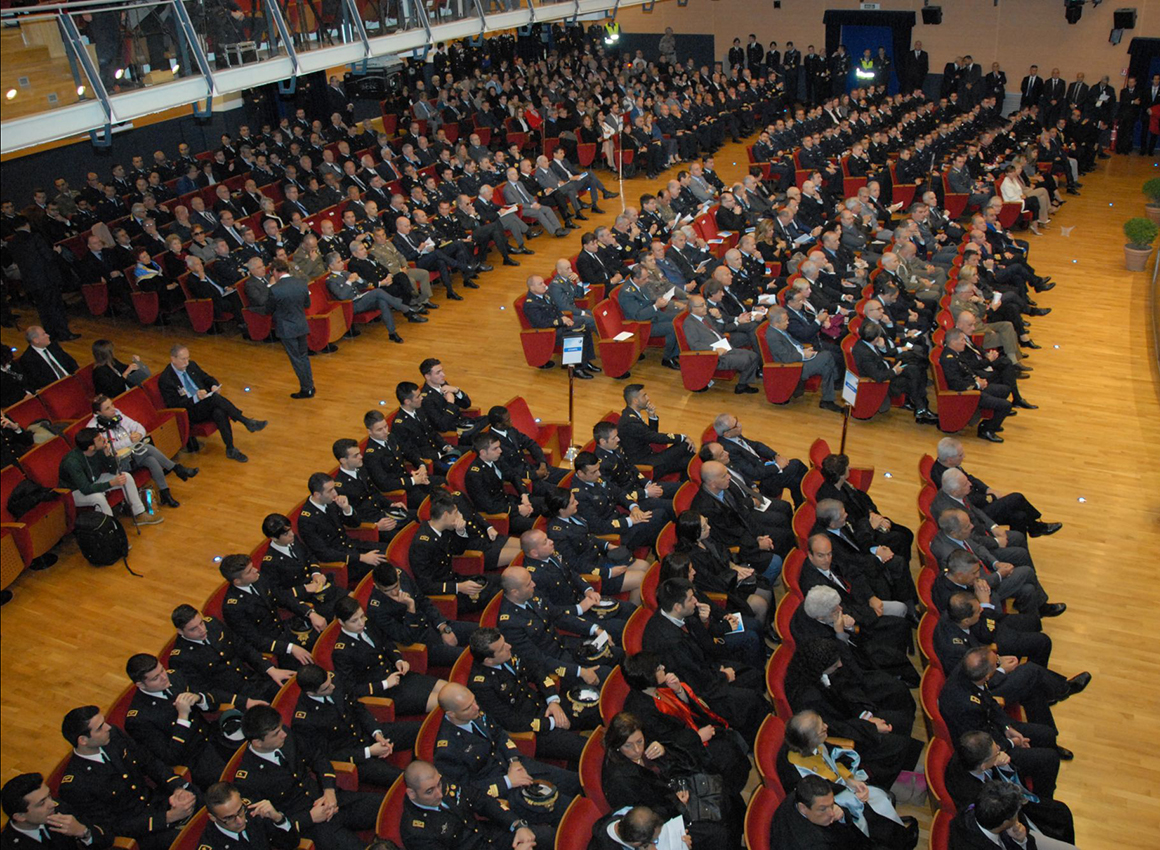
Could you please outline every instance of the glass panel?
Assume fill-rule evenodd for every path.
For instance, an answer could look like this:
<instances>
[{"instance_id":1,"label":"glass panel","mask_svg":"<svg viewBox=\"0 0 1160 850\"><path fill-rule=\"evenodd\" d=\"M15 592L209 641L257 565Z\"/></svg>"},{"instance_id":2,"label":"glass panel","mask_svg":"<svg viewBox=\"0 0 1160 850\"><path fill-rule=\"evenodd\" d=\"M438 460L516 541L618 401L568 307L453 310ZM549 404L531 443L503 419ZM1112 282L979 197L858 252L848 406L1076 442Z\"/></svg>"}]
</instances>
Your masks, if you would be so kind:
<instances>
[{"instance_id":1,"label":"glass panel","mask_svg":"<svg viewBox=\"0 0 1160 850\"><path fill-rule=\"evenodd\" d=\"M466 18L478 18L478 13L473 0L424 0L427 14L431 26L457 21ZM402 2L409 2L409 0L402 0Z\"/></svg>"},{"instance_id":2,"label":"glass panel","mask_svg":"<svg viewBox=\"0 0 1160 850\"><path fill-rule=\"evenodd\" d=\"M3 60L0 70L0 117L5 120L37 114L95 97L90 82L68 46L56 16L32 15L4 15L4 28L0 32ZM96 55L91 44L88 49L96 65Z\"/></svg>"},{"instance_id":3,"label":"glass panel","mask_svg":"<svg viewBox=\"0 0 1160 850\"><path fill-rule=\"evenodd\" d=\"M360 40L357 28L352 19L349 5L341 0L280 0L279 6L293 41L294 49L299 52L354 42ZM368 2L367 14L373 13Z\"/></svg>"},{"instance_id":4,"label":"glass panel","mask_svg":"<svg viewBox=\"0 0 1160 850\"><path fill-rule=\"evenodd\" d=\"M369 37L376 37L407 30L418 29L422 27L416 8L416 0L355 0Z\"/></svg>"},{"instance_id":5,"label":"glass panel","mask_svg":"<svg viewBox=\"0 0 1160 850\"><path fill-rule=\"evenodd\" d=\"M184 0L186 9L210 61L211 68L224 69L267 59L286 56L287 52L260 0Z\"/></svg>"}]
</instances>

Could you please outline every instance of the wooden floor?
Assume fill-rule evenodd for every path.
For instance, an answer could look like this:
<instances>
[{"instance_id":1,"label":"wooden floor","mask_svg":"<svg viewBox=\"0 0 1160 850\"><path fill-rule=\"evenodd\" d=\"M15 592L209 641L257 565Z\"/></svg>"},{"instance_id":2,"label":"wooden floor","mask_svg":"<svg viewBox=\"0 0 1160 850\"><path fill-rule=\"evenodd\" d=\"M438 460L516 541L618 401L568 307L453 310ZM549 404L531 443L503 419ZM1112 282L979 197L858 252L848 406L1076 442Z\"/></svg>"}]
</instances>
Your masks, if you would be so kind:
<instances>
[{"instance_id":1,"label":"wooden floor","mask_svg":"<svg viewBox=\"0 0 1160 850\"><path fill-rule=\"evenodd\" d=\"M1008 420L1001 446L966 437L969 469L1000 490L1022 489L1050 520L1064 521L1063 532L1033 543L1040 577L1054 600L1068 602L1068 614L1045 624L1054 641L1053 667L1068 675L1089 669L1095 677L1087 692L1057 709L1061 743L1076 751L1076 761L1064 765L1057 793L1075 812L1078 842L1083 848L1156 848L1160 834L1160 775L1153 743L1160 724L1160 659L1155 638L1160 589L1155 573L1160 537L1160 407L1146 274L1123 272L1121 222L1142 212L1141 182L1155 174L1151 162L1137 156L1101 161L1100 171L1087 176L1083 198L1071 198L1045 236L1032 239L1034 265L1059 283L1039 300L1053 315L1034 320L1034 376L1020 387L1041 408ZM518 269L498 268L460 303L445 303L428 325L400 325L406 344L393 345L378 325L333 354L312 359L319 396L308 402L287 399L296 386L282 348L232 337L211 339L180 330L142 329L133 322L73 321L83 338L65 346L84 364L93 338L111 336L121 356L138 353L157 371L166 366L168 346L180 339L246 414L271 420L264 433L237 435L238 446L252 458L246 466L227 460L216 436L192 461L203 470L195 482L173 484L182 508L162 511L167 521L132 538L131 563L145 578L134 578L117 566L96 570L82 560L70 538L59 546L60 562L46 573L26 573L11 586L16 598L2 609L0 753L2 780L24 770L49 771L66 748L58 733L61 715L76 704L107 704L125 686L124 661L135 651L156 651L172 632L167 613L180 601L199 605L220 581L214 556L249 551L261 540L259 522L269 510L286 510L306 495L307 475L334 466L329 446L338 437L363 437L362 414L382 401L391 409L397 380L420 381L416 365L428 355L442 358L449 376L485 408L519 394L528 399L534 414L550 421L568 417L567 383L560 371L533 371L523 361L511 302L524 288L525 274L550 270L556 258L576 252L579 238L530 242L536 253ZM666 429L697 435L722 410L739 414L747 434L802 459L815 436L838 444L841 419L816 407L816 396L774 409L759 396L736 397L728 385L697 395L686 393L655 351L632 374L647 385ZM915 526L918 458L934 449L940 434L895 409L884 420L851 423L848 451L854 462L877 468L872 494L885 514ZM577 384L576 433L582 443L601 414L622 406L622 383L602 377ZM744 148L734 144L717 155L718 169L727 180L743 174ZM638 179L626 183L626 203L657 185ZM5 328L3 343L24 346L18 333Z\"/></svg>"}]
</instances>

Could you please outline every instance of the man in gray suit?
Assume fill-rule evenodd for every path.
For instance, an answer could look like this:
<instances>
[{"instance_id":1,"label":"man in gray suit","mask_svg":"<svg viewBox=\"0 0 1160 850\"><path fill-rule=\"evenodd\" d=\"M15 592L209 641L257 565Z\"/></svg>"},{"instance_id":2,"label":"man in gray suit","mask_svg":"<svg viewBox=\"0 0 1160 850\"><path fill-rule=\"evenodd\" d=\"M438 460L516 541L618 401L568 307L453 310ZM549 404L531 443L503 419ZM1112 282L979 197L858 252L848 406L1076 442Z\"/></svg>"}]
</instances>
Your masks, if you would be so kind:
<instances>
[{"instance_id":1,"label":"man in gray suit","mask_svg":"<svg viewBox=\"0 0 1160 850\"><path fill-rule=\"evenodd\" d=\"M698 203L704 203L712 200L717 193L713 187L703 175L703 168L700 162L695 162L690 165L689 176L687 185L682 184L682 188L688 188Z\"/></svg>"},{"instance_id":2,"label":"man in gray suit","mask_svg":"<svg viewBox=\"0 0 1160 850\"><path fill-rule=\"evenodd\" d=\"M861 257L872 267L878 263L881 258L879 252L884 247L883 243L872 241L870 237L859 228L856 217L853 211L849 209L843 209L839 217L841 230L840 244L848 249L861 252Z\"/></svg>"},{"instance_id":3,"label":"man in gray suit","mask_svg":"<svg viewBox=\"0 0 1160 850\"><path fill-rule=\"evenodd\" d=\"M686 342L692 351L712 351L714 345L722 342L729 343L725 335L715 327L716 320L709 316L706 300L700 295L689 295L688 300L688 308L689 314L683 325ZM759 389L751 384L756 378L761 362L760 355L749 349L732 348L724 351L719 350L717 365L719 369L734 370L738 371L738 383L734 390L735 394L759 393Z\"/></svg>"},{"instance_id":4,"label":"man in gray suit","mask_svg":"<svg viewBox=\"0 0 1160 850\"><path fill-rule=\"evenodd\" d=\"M548 194L557 193L563 198L563 203L572 205L576 218L582 220L587 219L583 214L584 206L578 197L581 189L578 181L567 180L563 179L551 169L549 159L541 154L536 160L534 175L537 184Z\"/></svg>"},{"instance_id":5,"label":"man in gray suit","mask_svg":"<svg viewBox=\"0 0 1160 850\"><path fill-rule=\"evenodd\" d=\"M807 349L788 334L788 312L781 306L771 306L767 315L768 325L765 338L773 361L779 363L802 363L801 383L817 375L821 376L821 400L819 407L841 413L843 408L835 403L835 386L841 373L831 352Z\"/></svg>"},{"instance_id":6,"label":"man in gray suit","mask_svg":"<svg viewBox=\"0 0 1160 850\"><path fill-rule=\"evenodd\" d=\"M596 334L597 330L593 314L577 304L577 300L585 297L585 291L578 274L573 271L569 259L563 258L556 262L555 273L548 284L547 295L550 301L562 312L570 312L574 323L582 324L591 334Z\"/></svg>"},{"instance_id":7,"label":"man in gray suit","mask_svg":"<svg viewBox=\"0 0 1160 850\"><path fill-rule=\"evenodd\" d=\"M618 301L625 319L632 321L651 321L650 336L664 336L665 343L662 359L662 366L679 371L679 351L673 326L673 317L664 313L670 299L662 297L652 301L644 293L644 288L648 281L648 273L643 264L637 264L633 269L631 279L619 288Z\"/></svg>"},{"instance_id":8,"label":"man in gray suit","mask_svg":"<svg viewBox=\"0 0 1160 850\"><path fill-rule=\"evenodd\" d=\"M291 398L298 399L313 398L315 391L307 344L309 328L305 311L310 305L310 295L306 282L289 275L289 265L283 260L275 260L271 265L270 277L272 282L269 294L276 332L284 347L300 384L299 391L291 394Z\"/></svg>"},{"instance_id":9,"label":"man in gray suit","mask_svg":"<svg viewBox=\"0 0 1160 850\"><path fill-rule=\"evenodd\" d=\"M243 282L243 287L249 309L256 313L267 315L271 312L270 295L270 283L267 269L263 257L253 256L245 263L248 275Z\"/></svg>"},{"instance_id":10,"label":"man in gray suit","mask_svg":"<svg viewBox=\"0 0 1160 850\"><path fill-rule=\"evenodd\" d=\"M513 167L506 171L507 181L502 185L504 199L506 204L519 204L521 208L521 215L535 219L545 230L557 237L564 237L568 231L563 228L559 220L550 208L539 203L519 181L519 171Z\"/></svg>"}]
</instances>

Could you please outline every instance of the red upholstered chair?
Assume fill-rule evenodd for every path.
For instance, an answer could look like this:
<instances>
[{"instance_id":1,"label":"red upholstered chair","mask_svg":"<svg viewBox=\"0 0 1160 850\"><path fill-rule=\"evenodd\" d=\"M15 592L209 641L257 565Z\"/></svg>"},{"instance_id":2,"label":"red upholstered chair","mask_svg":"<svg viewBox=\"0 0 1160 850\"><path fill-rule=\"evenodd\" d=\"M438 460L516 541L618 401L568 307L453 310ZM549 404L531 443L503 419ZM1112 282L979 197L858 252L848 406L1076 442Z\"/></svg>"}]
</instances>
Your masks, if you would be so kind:
<instances>
[{"instance_id":1,"label":"red upholstered chair","mask_svg":"<svg viewBox=\"0 0 1160 850\"><path fill-rule=\"evenodd\" d=\"M259 343L269 337L273 326L273 315L257 312L251 307L249 299L245 292L244 280L237 285L236 290L242 304L242 317L246 327L249 339Z\"/></svg>"},{"instance_id":2,"label":"red upholstered chair","mask_svg":"<svg viewBox=\"0 0 1160 850\"><path fill-rule=\"evenodd\" d=\"M931 542L939 530L936 523L930 520L923 520L916 535L916 542L921 560L925 566L937 572L940 567L930 548Z\"/></svg>"},{"instance_id":3,"label":"red upholstered chair","mask_svg":"<svg viewBox=\"0 0 1160 850\"><path fill-rule=\"evenodd\" d=\"M928 740L937 737L949 743L951 740L949 731L939 711L938 700L939 695L946 680L944 675L940 668L933 665L926 668L922 675L920 686L920 699L927 728Z\"/></svg>"},{"instance_id":4,"label":"red upholstered chair","mask_svg":"<svg viewBox=\"0 0 1160 850\"><path fill-rule=\"evenodd\" d=\"M933 585L939 574L937 570L925 566L920 570L916 584L916 591L920 600L930 610L934 609L932 594Z\"/></svg>"},{"instance_id":5,"label":"red upholstered chair","mask_svg":"<svg viewBox=\"0 0 1160 850\"><path fill-rule=\"evenodd\" d=\"M0 567L0 587L5 587L27 566L35 559L49 552L71 529L75 510L70 499L62 494L41 503L18 519L8 511L8 501L14 489L26 477L23 471L15 465L8 465L0 473L0 522L5 533L5 556ZM8 556L13 547L20 555L15 560ZM32 452L25 454L26 459Z\"/></svg>"},{"instance_id":6,"label":"red upholstered chair","mask_svg":"<svg viewBox=\"0 0 1160 850\"><path fill-rule=\"evenodd\" d=\"M819 467L812 467L803 479L801 484L802 494L808 502L816 505L816 495L818 490L824 481L821 473Z\"/></svg>"},{"instance_id":7,"label":"red upholstered chair","mask_svg":"<svg viewBox=\"0 0 1160 850\"><path fill-rule=\"evenodd\" d=\"M643 650L642 640L644 628L653 615L653 611L643 606L633 612L625 626L622 637L622 646L628 655L635 654Z\"/></svg>"},{"instance_id":8,"label":"red upholstered chair","mask_svg":"<svg viewBox=\"0 0 1160 850\"><path fill-rule=\"evenodd\" d=\"M736 370L723 370L717 368L719 353L715 351L697 351L690 348L684 332L684 325L690 314L685 311L676 317L673 323L678 345L680 369L683 384L686 389L692 391L699 391L707 388L710 382L715 379L728 379L735 378L737 374Z\"/></svg>"},{"instance_id":9,"label":"red upholstered chair","mask_svg":"<svg viewBox=\"0 0 1160 850\"><path fill-rule=\"evenodd\" d=\"M778 789L764 785L756 788L747 807L744 826L744 841L749 850L778 850L769 846L769 827L774 814L784 798L784 794Z\"/></svg>"},{"instance_id":10,"label":"red upholstered chair","mask_svg":"<svg viewBox=\"0 0 1160 850\"><path fill-rule=\"evenodd\" d=\"M543 449L549 465L554 465L560 460L571 445L573 436L572 425L566 422L547 422L535 417L531 411L525 399L521 395L510 399L504 404L510 415L513 426Z\"/></svg>"},{"instance_id":11,"label":"red upholstered chair","mask_svg":"<svg viewBox=\"0 0 1160 850\"><path fill-rule=\"evenodd\" d=\"M947 215L951 221L955 221L961 217L965 211L969 200L969 195L965 194L951 192L946 171L941 173L944 189L944 199L943 203Z\"/></svg>"},{"instance_id":12,"label":"red upholstered chair","mask_svg":"<svg viewBox=\"0 0 1160 850\"><path fill-rule=\"evenodd\" d=\"M602 767L605 751L603 740L604 734L604 727L598 727L590 736L583 750L579 763L579 777L585 796L594 804L601 814L606 814L611 810L603 792L601 783Z\"/></svg>"},{"instance_id":13,"label":"red upholstered chair","mask_svg":"<svg viewBox=\"0 0 1160 850\"><path fill-rule=\"evenodd\" d=\"M403 847L400 826L404 802L406 798L406 791L403 781L403 777L399 776L384 796L378 814L376 826L376 837L393 841L397 847Z\"/></svg>"},{"instance_id":14,"label":"red upholstered chair","mask_svg":"<svg viewBox=\"0 0 1160 850\"><path fill-rule=\"evenodd\" d=\"M497 593L486 605L480 615L480 628L498 628L499 612L503 597L503 593Z\"/></svg>"},{"instance_id":15,"label":"red upholstered chair","mask_svg":"<svg viewBox=\"0 0 1160 850\"><path fill-rule=\"evenodd\" d=\"M763 382L767 399L772 404L785 404L792 400L794 394L802 380L803 367L801 363L778 363L773 360L766 339L767 322L763 322L756 331L763 365ZM805 389L812 391L818 390L821 383L821 376L813 376L806 382Z\"/></svg>"},{"instance_id":16,"label":"red upholstered chair","mask_svg":"<svg viewBox=\"0 0 1160 850\"><path fill-rule=\"evenodd\" d=\"M594 801L582 796L574 798L565 812L556 831L555 850L587 850L595 823L605 814Z\"/></svg>"},{"instance_id":17,"label":"red upholstered chair","mask_svg":"<svg viewBox=\"0 0 1160 850\"><path fill-rule=\"evenodd\" d=\"M949 850L949 831L952 818L951 813L945 810L941 810L935 814L932 821L929 839L929 850Z\"/></svg>"},{"instance_id":18,"label":"red upholstered chair","mask_svg":"<svg viewBox=\"0 0 1160 850\"><path fill-rule=\"evenodd\" d=\"M850 466L848 480L851 485L864 492L868 492L873 480L874 472L874 467L860 467ZM817 438L812 443L809 452L811 466L820 467L822 463L832 452L827 442L823 439Z\"/></svg>"},{"instance_id":19,"label":"red upholstered chair","mask_svg":"<svg viewBox=\"0 0 1160 850\"><path fill-rule=\"evenodd\" d=\"M766 686L774 704L776 715L786 721L793 715L785 693L785 676L789 661L792 656L792 650L783 644L776 649L766 665Z\"/></svg>"},{"instance_id":20,"label":"red upholstered chair","mask_svg":"<svg viewBox=\"0 0 1160 850\"><path fill-rule=\"evenodd\" d=\"M83 418L87 420L92 416L91 404L93 396L87 395L83 383L72 374L41 388L36 394L50 413L52 421L72 423Z\"/></svg>"},{"instance_id":21,"label":"red upholstered chair","mask_svg":"<svg viewBox=\"0 0 1160 850\"><path fill-rule=\"evenodd\" d=\"M660 341L654 344L654 339L651 335L651 321L630 320L625 317L621 308L618 297L622 285L617 285L609 292L607 301L611 304L609 310L618 317L622 330L635 333L645 347L656 345L663 345L663 336L655 339Z\"/></svg>"},{"instance_id":22,"label":"red upholstered chair","mask_svg":"<svg viewBox=\"0 0 1160 850\"><path fill-rule=\"evenodd\" d=\"M35 395L29 395L22 400L6 408L4 412L7 417L23 428L29 428L34 422L52 419L52 415L41 399Z\"/></svg>"},{"instance_id":23,"label":"red upholstered chair","mask_svg":"<svg viewBox=\"0 0 1160 850\"><path fill-rule=\"evenodd\" d=\"M216 425L211 421L196 423L189 422L188 412L180 408L170 408L166 407L158 385L159 374L150 377L141 385L159 412L173 412L178 419L182 434L187 441L190 436L204 438L210 436L218 430Z\"/></svg>"},{"instance_id":24,"label":"red upholstered chair","mask_svg":"<svg viewBox=\"0 0 1160 850\"><path fill-rule=\"evenodd\" d=\"M928 520L935 521L935 517L931 514L931 507L934 499L939 491L931 484L926 484L921 489L917 499L920 518L920 520Z\"/></svg>"},{"instance_id":25,"label":"red upholstered chair","mask_svg":"<svg viewBox=\"0 0 1160 850\"><path fill-rule=\"evenodd\" d=\"M656 541L656 550L658 557L662 559L672 552L675 546L676 539L675 524L669 521L661 530Z\"/></svg>"},{"instance_id":26,"label":"red upholstered chair","mask_svg":"<svg viewBox=\"0 0 1160 850\"><path fill-rule=\"evenodd\" d=\"M981 391L977 390L955 391L949 389L939 358L943 351L943 346L939 345L932 348L929 355L935 377L939 429L950 434L964 429L978 409ZM991 410L984 410L979 413L984 418L990 418Z\"/></svg>"},{"instance_id":27,"label":"red upholstered chair","mask_svg":"<svg viewBox=\"0 0 1160 850\"><path fill-rule=\"evenodd\" d=\"M699 489L698 485L690 481L683 483L674 496L674 513L679 516L683 512L690 509L692 501Z\"/></svg>"},{"instance_id":28,"label":"red upholstered chair","mask_svg":"<svg viewBox=\"0 0 1160 850\"><path fill-rule=\"evenodd\" d=\"M174 457L182 448L188 435L182 430L182 419L177 414L182 411L160 410L155 406L147 393L141 387L134 387L118 396L114 401L118 409L144 426L155 447L169 457Z\"/></svg>"},{"instance_id":29,"label":"red upholstered chair","mask_svg":"<svg viewBox=\"0 0 1160 850\"><path fill-rule=\"evenodd\" d=\"M800 585L800 574L805 561L805 551L796 547L787 554L783 563L781 576L784 584L787 589L801 596Z\"/></svg>"},{"instance_id":30,"label":"red upholstered chair","mask_svg":"<svg viewBox=\"0 0 1160 850\"><path fill-rule=\"evenodd\" d=\"M790 625L794 615L803 602L803 598L798 591L792 590L785 594L776 606L774 620L775 629L783 644L789 647L792 652L796 647L796 643L792 635Z\"/></svg>"},{"instance_id":31,"label":"red upholstered chair","mask_svg":"<svg viewBox=\"0 0 1160 850\"><path fill-rule=\"evenodd\" d=\"M858 376L857 397L850 415L857 419L868 420L878 413L889 393L889 382L877 382L859 375L852 354L852 349L857 340L853 335L848 335L842 340L841 345L845 361L845 368Z\"/></svg>"},{"instance_id":32,"label":"red upholstered chair","mask_svg":"<svg viewBox=\"0 0 1160 850\"><path fill-rule=\"evenodd\" d=\"M754 744L755 763L763 785L784 794L776 769L776 759L784 740L785 721L775 715L768 715L762 723L758 731Z\"/></svg>"},{"instance_id":33,"label":"red upholstered chair","mask_svg":"<svg viewBox=\"0 0 1160 850\"><path fill-rule=\"evenodd\" d=\"M946 770L953 753L951 743L935 737L930 743L926 752L924 773L928 791L928 801L932 812L939 812L952 816L956 813L956 808L946 788L945 781Z\"/></svg>"},{"instance_id":34,"label":"red upholstered chair","mask_svg":"<svg viewBox=\"0 0 1160 850\"><path fill-rule=\"evenodd\" d=\"M328 345L338 342L349 329L342 307L329 303L325 291L325 285L320 280L309 283L310 305L306 312L309 330L307 338L308 349L318 352L325 350Z\"/></svg>"},{"instance_id":35,"label":"red upholstered chair","mask_svg":"<svg viewBox=\"0 0 1160 850\"><path fill-rule=\"evenodd\" d=\"M816 521L816 511L814 505L807 501L799 506L793 515L792 524L798 547L804 552L808 550L808 539Z\"/></svg>"},{"instance_id":36,"label":"red upholstered chair","mask_svg":"<svg viewBox=\"0 0 1160 850\"><path fill-rule=\"evenodd\" d=\"M521 327L520 336L526 362L531 366L538 368L546 367L548 363L552 361L553 354L557 351L556 332L555 328L533 328L523 312L523 305L527 297L525 292L515 299L513 305Z\"/></svg>"},{"instance_id":37,"label":"red upholstered chair","mask_svg":"<svg viewBox=\"0 0 1160 850\"><path fill-rule=\"evenodd\" d=\"M931 473L935 460L930 454L924 454L920 460L918 465L918 469L921 482L934 485L931 477Z\"/></svg>"},{"instance_id":38,"label":"red upholstered chair","mask_svg":"<svg viewBox=\"0 0 1160 850\"><path fill-rule=\"evenodd\" d=\"M588 168L595 158L597 146L595 143L579 143L577 146L577 163L580 168Z\"/></svg>"},{"instance_id":39,"label":"red upholstered chair","mask_svg":"<svg viewBox=\"0 0 1160 850\"><path fill-rule=\"evenodd\" d=\"M596 345L599 351L602 370L609 376L615 378L628 378L633 365L638 361L644 349L646 342L625 327L619 305L608 298L598 302L592 310L597 329ZM631 333L627 339L615 339L621 333Z\"/></svg>"},{"instance_id":40,"label":"red upholstered chair","mask_svg":"<svg viewBox=\"0 0 1160 850\"><path fill-rule=\"evenodd\" d=\"M606 679L601 689L599 706L602 722L607 725L614 716L623 709L624 702L630 690L624 678L621 666L616 666Z\"/></svg>"},{"instance_id":41,"label":"red upholstered chair","mask_svg":"<svg viewBox=\"0 0 1160 850\"><path fill-rule=\"evenodd\" d=\"M928 609L921 618L917 630L917 643L920 655L928 665L937 667L942 670L941 662L937 655L933 643L933 632L940 616L935 612Z\"/></svg>"},{"instance_id":42,"label":"red upholstered chair","mask_svg":"<svg viewBox=\"0 0 1160 850\"><path fill-rule=\"evenodd\" d=\"M643 606L652 611L657 610L657 605L656 594L659 583L659 577L660 563L659 561L652 564L646 572L641 585L641 599ZM673 524L668 523L665 528Z\"/></svg>"}]
</instances>

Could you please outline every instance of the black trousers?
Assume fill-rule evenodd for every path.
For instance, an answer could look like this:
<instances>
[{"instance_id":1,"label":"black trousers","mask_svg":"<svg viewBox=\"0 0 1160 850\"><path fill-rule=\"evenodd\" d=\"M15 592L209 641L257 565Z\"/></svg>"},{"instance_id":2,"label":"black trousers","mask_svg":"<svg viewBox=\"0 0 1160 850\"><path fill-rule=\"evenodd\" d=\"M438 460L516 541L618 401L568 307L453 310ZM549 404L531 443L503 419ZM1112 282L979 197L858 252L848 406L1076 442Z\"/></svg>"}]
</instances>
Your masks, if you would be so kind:
<instances>
[{"instance_id":1,"label":"black trousers","mask_svg":"<svg viewBox=\"0 0 1160 850\"><path fill-rule=\"evenodd\" d=\"M280 338L299 383L300 392L311 392L315 390L312 374L312 369L309 359L309 352L306 335L292 338Z\"/></svg>"},{"instance_id":2,"label":"black trousers","mask_svg":"<svg viewBox=\"0 0 1160 850\"><path fill-rule=\"evenodd\" d=\"M979 402L979 408L993 410L993 416L988 420L981 420L980 427L983 431L993 432L1001 427L1004 420L1014 408L1008 398L1012 391L1007 385L995 383L991 383L980 393Z\"/></svg>"},{"instance_id":3,"label":"black trousers","mask_svg":"<svg viewBox=\"0 0 1160 850\"><path fill-rule=\"evenodd\" d=\"M783 489L789 489L795 508L799 506L803 500L800 484L808 469L800 459L792 459L784 469L780 470L775 466L771 465L765 466L759 482L759 488L764 495L769 498L777 498L781 493Z\"/></svg>"},{"instance_id":4,"label":"black trousers","mask_svg":"<svg viewBox=\"0 0 1160 850\"><path fill-rule=\"evenodd\" d=\"M1002 525L1006 525L1025 534L1039 522L1041 514L1026 498L1022 493L1014 492L994 500L988 504L979 506L996 522Z\"/></svg>"},{"instance_id":5,"label":"black trousers","mask_svg":"<svg viewBox=\"0 0 1160 850\"><path fill-rule=\"evenodd\" d=\"M375 828L382 795L370 792L353 792L337 790L338 811L329 821L313 824L305 813L299 820L303 827L303 835L313 840L318 847L339 850L364 850L366 844L357 836L357 831L371 830Z\"/></svg>"},{"instance_id":6,"label":"black trousers","mask_svg":"<svg viewBox=\"0 0 1160 850\"><path fill-rule=\"evenodd\" d=\"M1050 798L1054 796L1061 758L1056 750L1056 732L1052 728L1036 724L1012 721L1009 725L1029 739L1031 744L1029 748L1014 747L1008 750L1012 763L1022 778L1031 782L1034 793L1042 798Z\"/></svg>"},{"instance_id":7,"label":"black trousers","mask_svg":"<svg viewBox=\"0 0 1160 850\"><path fill-rule=\"evenodd\" d=\"M199 423L209 421L213 421L221 434L223 442L228 450L233 447L232 421L243 421L245 417L240 409L222 395L215 393L199 401L188 410L189 418L191 423Z\"/></svg>"},{"instance_id":8,"label":"black trousers","mask_svg":"<svg viewBox=\"0 0 1160 850\"><path fill-rule=\"evenodd\" d=\"M477 257L481 260L486 257L490 243L494 244L506 261L509 255L509 247L507 243L506 234L498 221L476 227L472 234L472 240L475 246Z\"/></svg>"}]
</instances>

